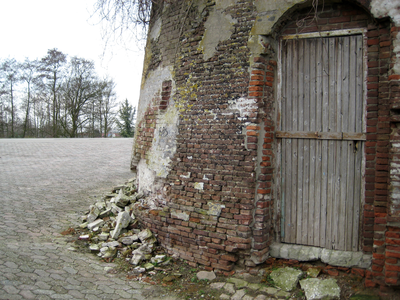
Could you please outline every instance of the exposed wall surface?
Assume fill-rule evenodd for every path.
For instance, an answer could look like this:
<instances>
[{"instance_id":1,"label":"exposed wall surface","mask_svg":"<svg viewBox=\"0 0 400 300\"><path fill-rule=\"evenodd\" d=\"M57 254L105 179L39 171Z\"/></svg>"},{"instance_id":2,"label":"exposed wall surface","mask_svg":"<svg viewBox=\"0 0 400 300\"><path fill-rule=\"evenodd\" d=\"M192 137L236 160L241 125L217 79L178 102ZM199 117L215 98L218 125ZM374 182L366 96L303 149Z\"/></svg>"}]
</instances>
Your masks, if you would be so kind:
<instances>
[{"instance_id":1,"label":"exposed wall surface","mask_svg":"<svg viewBox=\"0 0 400 300\"><path fill-rule=\"evenodd\" d=\"M367 285L400 285L400 224L399 125L400 120L399 13L399 1L338 1L323 1L323 6L312 8L312 1L288 0L281 1L265 0L192 0L188 1L170 1L154 8L147 44L132 161L132 168L137 168L139 189L147 195L147 210L139 210L140 219L156 232L161 243L172 253L177 254L191 264L228 272L238 263L252 269L267 259L271 243L279 240L280 224L280 199L277 190L279 174L279 142L275 134L279 118L279 39L281 35L355 29L363 29L365 42L366 78L365 84L366 132L363 192L360 233L360 251L373 257L371 268L365 272Z\"/></svg>"}]
</instances>

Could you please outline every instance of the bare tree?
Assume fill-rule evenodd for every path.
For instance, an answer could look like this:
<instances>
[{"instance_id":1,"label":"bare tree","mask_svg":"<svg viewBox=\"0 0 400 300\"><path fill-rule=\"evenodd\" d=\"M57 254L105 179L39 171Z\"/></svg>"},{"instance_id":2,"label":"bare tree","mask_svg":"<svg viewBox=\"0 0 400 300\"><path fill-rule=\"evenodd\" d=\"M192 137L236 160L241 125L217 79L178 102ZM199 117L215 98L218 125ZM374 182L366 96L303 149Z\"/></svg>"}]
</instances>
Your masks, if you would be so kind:
<instances>
[{"instance_id":1,"label":"bare tree","mask_svg":"<svg viewBox=\"0 0 400 300\"><path fill-rule=\"evenodd\" d=\"M94 12L92 17L96 15L100 18L100 21L105 23L103 30L103 38L107 44L111 38L116 38L123 41L123 36L129 40L134 37L138 41L142 41L146 39L147 28L150 21L150 17L153 6L171 0L97 0L94 5Z\"/></svg>"},{"instance_id":2,"label":"bare tree","mask_svg":"<svg viewBox=\"0 0 400 300\"><path fill-rule=\"evenodd\" d=\"M0 69L0 75L2 78L1 82L3 83L1 88L3 96L7 98L9 105L5 105L3 112L9 112L11 118L10 131L11 131L9 134L8 125L8 119L6 125L7 136L11 137L15 137L15 127L16 115L15 94L16 86L19 80L19 66L15 59L7 59L2 62Z\"/></svg>"},{"instance_id":3,"label":"bare tree","mask_svg":"<svg viewBox=\"0 0 400 300\"><path fill-rule=\"evenodd\" d=\"M107 137L109 132L110 132L115 121L116 112L115 114L114 109L116 105L115 82L111 79L103 79L103 85L104 87L102 91L102 96L99 101L99 113L100 133L102 136Z\"/></svg>"},{"instance_id":4,"label":"bare tree","mask_svg":"<svg viewBox=\"0 0 400 300\"><path fill-rule=\"evenodd\" d=\"M32 93L33 85L38 82L38 76L37 72L38 68L38 63L36 60L32 61L26 58L24 62L20 66L21 71L21 75L20 79L26 84L26 93L24 106L25 110L25 114L23 124L22 135L23 139L26 135L30 121L30 113L32 97Z\"/></svg>"},{"instance_id":5,"label":"bare tree","mask_svg":"<svg viewBox=\"0 0 400 300\"><path fill-rule=\"evenodd\" d=\"M94 71L94 63L91 61L76 57L72 57L70 61L70 70L66 80L65 81L62 88L64 114L62 117L61 124L64 130L65 135L69 137L78 137L78 129L82 128L89 118L87 114L88 106L98 97L101 92L101 87Z\"/></svg>"},{"instance_id":6,"label":"bare tree","mask_svg":"<svg viewBox=\"0 0 400 300\"><path fill-rule=\"evenodd\" d=\"M41 69L43 76L45 80L45 84L51 92L51 96L52 102L48 109L49 113L51 112L51 116L49 116L49 124L51 118L52 122L52 136L55 137L59 136L59 119L60 109L58 101L59 95L59 90L61 85L63 73L63 69L65 65L66 61L66 55L56 49L50 49L45 57L41 59Z\"/></svg>"}]
</instances>

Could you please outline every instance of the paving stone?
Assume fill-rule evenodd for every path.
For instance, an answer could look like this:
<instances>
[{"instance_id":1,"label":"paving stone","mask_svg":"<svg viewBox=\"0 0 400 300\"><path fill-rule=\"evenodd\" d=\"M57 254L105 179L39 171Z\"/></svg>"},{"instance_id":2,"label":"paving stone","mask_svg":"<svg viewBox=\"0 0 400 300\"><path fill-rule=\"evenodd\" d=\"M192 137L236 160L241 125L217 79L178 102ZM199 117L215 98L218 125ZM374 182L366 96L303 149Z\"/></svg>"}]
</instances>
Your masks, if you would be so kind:
<instances>
[{"instance_id":1,"label":"paving stone","mask_svg":"<svg viewBox=\"0 0 400 300\"><path fill-rule=\"evenodd\" d=\"M111 187L126 181L132 174L129 169L132 139L0 139L1 170L0 175L0 192L3 196L0 200L0 256L0 299L32 299L39 300L64 299L147 299L142 294L145 285L137 282L126 281L124 274L107 274L104 268L108 265L93 255L67 250L72 246L60 232L79 225L80 216L94 203L98 202L100 195L108 193ZM108 293L102 291L98 283L104 281L108 283L102 286ZM12 201L12 207L4 204ZM5 286L4 281L12 283Z\"/></svg>"},{"instance_id":2,"label":"paving stone","mask_svg":"<svg viewBox=\"0 0 400 300\"><path fill-rule=\"evenodd\" d=\"M230 278L226 281L234 284L236 289L241 289L247 286L248 284L248 282L244 280L236 278Z\"/></svg>"},{"instance_id":3,"label":"paving stone","mask_svg":"<svg viewBox=\"0 0 400 300\"><path fill-rule=\"evenodd\" d=\"M259 295L255 297L254 300L267 300L267 296L263 295Z\"/></svg>"},{"instance_id":4,"label":"paving stone","mask_svg":"<svg viewBox=\"0 0 400 300\"><path fill-rule=\"evenodd\" d=\"M276 294L279 290L279 289L271 287L261 287L259 291L267 293L267 294L272 295Z\"/></svg>"},{"instance_id":5,"label":"paving stone","mask_svg":"<svg viewBox=\"0 0 400 300\"><path fill-rule=\"evenodd\" d=\"M225 284L225 282L214 282L216 283L212 283L211 282L210 287L214 289L218 289L218 290L222 288L223 288L223 287Z\"/></svg>"},{"instance_id":6,"label":"paving stone","mask_svg":"<svg viewBox=\"0 0 400 300\"><path fill-rule=\"evenodd\" d=\"M211 281L215 279L216 277L215 273L212 271L209 272L205 271L201 271L196 274L198 280L206 280Z\"/></svg>"},{"instance_id":7,"label":"paving stone","mask_svg":"<svg viewBox=\"0 0 400 300\"><path fill-rule=\"evenodd\" d=\"M276 285L277 286L282 289L286 291L292 291L297 285L299 280L303 273L301 270L299 270L292 268L287 267L283 268L280 268L276 270L272 271L270 275Z\"/></svg>"},{"instance_id":8,"label":"paving stone","mask_svg":"<svg viewBox=\"0 0 400 300\"><path fill-rule=\"evenodd\" d=\"M22 290L19 294L25 299L35 299L36 296L29 290Z\"/></svg>"},{"instance_id":9,"label":"paving stone","mask_svg":"<svg viewBox=\"0 0 400 300\"><path fill-rule=\"evenodd\" d=\"M19 292L19 290L13 286L11 285L5 285L3 288L7 293L12 294L18 294Z\"/></svg>"},{"instance_id":10,"label":"paving stone","mask_svg":"<svg viewBox=\"0 0 400 300\"><path fill-rule=\"evenodd\" d=\"M230 283L226 283L223 288L230 294L234 294L236 292L234 284Z\"/></svg>"},{"instance_id":11,"label":"paving stone","mask_svg":"<svg viewBox=\"0 0 400 300\"><path fill-rule=\"evenodd\" d=\"M237 291L236 292L231 298L231 300L239 300L243 298L246 292L244 292L246 291L242 289Z\"/></svg>"},{"instance_id":12,"label":"paving stone","mask_svg":"<svg viewBox=\"0 0 400 300\"><path fill-rule=\"evenodd\" d=\"M304 279L300 281L301 288L304 290L307 300L330 299L340 299L340 287L337 285L336 280L331 278L322 280L317 278L307 278L309 279Z\"/></svg>"},{"instance_id":13,"label":"paving stone","mask_svg":"<svg viewBox=\"0 0 400 300\"><path fill-rule=\"evenodd\" d=\"M253 283L249 283L247 287L250 289L257 291L258 290L262 288L264 286L261 284Z\"/></svg>"}]
</instances>

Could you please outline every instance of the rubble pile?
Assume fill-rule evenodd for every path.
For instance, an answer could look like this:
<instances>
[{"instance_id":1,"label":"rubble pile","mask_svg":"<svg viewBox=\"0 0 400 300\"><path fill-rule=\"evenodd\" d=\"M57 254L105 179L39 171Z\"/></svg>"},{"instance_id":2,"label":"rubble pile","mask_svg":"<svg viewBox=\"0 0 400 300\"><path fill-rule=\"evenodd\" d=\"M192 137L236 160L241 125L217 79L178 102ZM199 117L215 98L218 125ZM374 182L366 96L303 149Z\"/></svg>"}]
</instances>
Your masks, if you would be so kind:
<instances>
[{"instance_id":1,"label":"rubble pile","mask_svg":"<svg viewBox=\"0 0 400 300\"><path fill-rule=\"evenodd\" d=\"M157 239L148 228L140 229L134 214L134 206L139 204L143 198L143 194L139 193L134 183L135 179L133 178L124 185L114 187L112 193L107 195L101 200L90 206L89 211L82 218L81 229L87 232L79 236L79 240L84 240L88 242L89 248L92 252L96 252L98 256L106 260L110 261L116 257L122 258L129 262L135 267L133 271L138 274L153 270L156 265L169 264L169 258L165 255L156 255L155 251Z\"/></svg>"}]
</instances>

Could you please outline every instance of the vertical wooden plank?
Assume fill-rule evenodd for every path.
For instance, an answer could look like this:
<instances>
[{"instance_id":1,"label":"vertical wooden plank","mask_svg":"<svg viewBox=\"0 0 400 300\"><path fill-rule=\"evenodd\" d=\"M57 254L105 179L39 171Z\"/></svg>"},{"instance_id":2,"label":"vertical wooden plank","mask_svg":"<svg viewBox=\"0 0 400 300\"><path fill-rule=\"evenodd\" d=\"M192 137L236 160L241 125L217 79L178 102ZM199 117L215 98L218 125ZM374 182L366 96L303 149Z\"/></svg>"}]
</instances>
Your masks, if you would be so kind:
<instances>
[{"instance_id":1,"label":"vertical wooden plank","mask_svg":"<svg viewBox=\"0 0 400 300\"><path fill-rule=\"evenodd\" d=\"M298 129L298 108L299 110L298 95L297 85L298 83L298 60L297 51L299 46L298 44L298 40L293 40L291 45L290 52L290 60L291 64L287 67L291 67L290 75L291 89L291 98L290 104L292 108L292 120L291 118L292 127L291 127L294 131ZM297 214L298 208L298 199L297 195L298 183L298 177L299 171L297 167L298 165L298 143L297 139L292 139L292 175L291 179L292 183L291 210L291 228L290 226L291 234L291 239L292 243L296 243L297 229L297 222L298 218Z\"/></svg>"},{"instance_id":2,"label":"vertical wooden plank","mask_svg":"<svg viewBox=\"0 0 400 300\"><path fill-rule=\"evenodd\" d=\"M335 223L334 216L335 203L334 202L335 180L336 151L336 146L333 141L329 140L328 142L327 157L327 176L328 174L327 183L327 214L326 233L325 248L330 249L334 249L333 246L334 240L332 236L333 227ZM327 132L335 131L336 127L336 85L337 81L336 74L336 67L337 63L336 58L336 39L332 37L329 41L329 74L328 72L329 80L329 101L328 105L329 109L328 122Z\"/></svg>"},{"instance_id":3,"label":"vertical wooden plank","mask_svg":"<svg viewBox=\"0 0 400 300\"><path fill-rule=\"evenodd\" d=\"M342 151L340 155L341 165L339 170L338 203L338 221L337 226L338 230L337 237L337 249L343 249L347 250L346 239L346 230L348 229L346 225L346 213L347 207L354 199L348 199L347 196L349 173L353 172L353 168L349 165L351 158L349 149L350 143L345 141L336 141L341 144ZM339 98L341 109L341 132L348 132L349 124L349 117L355 116L349 114L349 110L351 101L350 96L350 89L351 75L349 71L350 57L350 40L349 36L339 37L342 46L341 51L341 62L338 66L341 71L340 83L341 89L340 100Z\"/></svg>"},{"instance_id":4,"label":"vertical wooden plank","mask_svg":"<svg viewBox=\"0 0 400 300\"><path fill-rule=\"evenodd\" d=\"M356 174L355 165L354 141L348 143L348 173L346 197L345 227L344 231L345 237L345 250L351 251L353 242L353 221L357 222L354 218L354 203L358 201L355 197L354 192L358 188L354 186ZM357 72L357 37L355 36L348 37L349 41L349 101L348 99L349 106L348 111L353 113L348 113L348 126L345 132L355 132L356 128L357 112L356 113L357 88L356 84Z\"/></svg>"},{"instance_id":5,"label":"vertical wooden plank","mask_svg":"<svg viewBox=\"0 0 400 300\"><path fill-rule=\"evenodd\" d=\"M287 215L286 221L288 224L286 232L288 236L287 240L292 243L295 242L295 232L294 232L296 221L296 207L297 173L297 169L292 167L297 165L297 144L295 140L291 139L290 141L291 145L290 159L292 168L290 181L291 185L290 190L291 194L287 197L287 208L290 213ZM288 41L287 48L287 83L287 109L286 113L288 116L287 130L292 130L295 128L293 124L296 124L297 113L296 104L293 100L292 90L293 76L293 72L292 68L293 64L293 50L295 41Z\"/></svg>"},{"instance_id":6,"label":"vertical wooden plank","mask_svg":"<svg viewBox=\"0 0 400 300\"><path fill-rule=\"evenodd\" d=\"M320 186L321 194L320 217L320 227L319 246L324 247L326 246L326 238L328 214L327 215L328 187L328 141L324 139L321 143L321 152L320 156L321 164L321 188ZM329 114L330 110L329 106L330 90L329 74L330 70L330 44L328 38L323 38L322 41L321 57L321 61L323 65L322 72L322 119L321 126L323 132L328 132L329 126Z\"/></svg>"},{"instance_id":7,"label":"vertical wooden plank","mask_svg":"<svg viewBox=\"0 0 400 300\"><path fill-rule=\"evenodd\" d=\"M291 140L287 139L284 144L285 144L286 172L287 176L285 177L286 182L285 195L285 223L284 242L291 242L291 232L290 228L291 216L291 196L292 198L291 190L292 186L290 169L292 164L291 157L292 153L291 146ZM284 91L285 95L284 99L285 103L282 119L285 119L284 130L291 130L291 106L290 108L291 94L290 69L290 57L291 59L290 48L287 44L285 48L284 59L284 68L285 72L283 75L285 82ZM284 41L284 43L288 43L291 41Z\"/></svg>"},{"instance_id":8,"label":"vertical wooden plank","mask_svg":"<svg viewBox=\"0 0 400 300\"><path fill-rule=\"evenodd\" d=\"M355 167L354 190L354 200L355 198L353 209L353 216L352 241L352 246L351 251L359 251L359 236L359 223L360 219L361 201L361 197L362 175L362 168L364 148L365 145L364 142L359 142L358 150L355 154Z\"/></svg>"},{"instance_id":9,"label":"vertical wooden plank","mask_svg":"<svg viewBox=\"0 0 400 300\"><path fill-rule=\"evenodd\" d=\"M304 184L303 194L305 211L304 215L307 222L304 223L303 236L303 240L305 240L305 244L312 245L315 223L313 222L314 218L314 204L315 206L313 191L311 188L311 184L313 188L314 174L314 166L311 164L313 155L315 157L315 141L309 140L304 140L304 176L303 180ZM309 122L305 122L304 131L315 131L315 95L316 65L315 61L316 51L316 44L319 42L318 39L310 39L308 44L309 54L309 71L308 98L305 109L305 118Z\"/></svg>"},{"instance_id":10,"label":"vertical wooden plank","mask_svg":"<svg viewBox=\"0 0 400 300\"><path fill-rule=\"evenodd\" d=\"M314 209L313 216L314 223L313 230L313 239L311 244L315 246L320 246L320 240L321 218L320 218L322 202L321 191L321 186L323 181L321 169L322 167L322 160L321 149L322 141L315 141L314 147L310 147L310 155L313 166L310 170L310 198L314 204L313 211ZM323 69L324 68L322 58L323 39L319 39L316 48L316 76L315 91L316 89L315 98L315 131L322 131L323 99L323 89L322 85Z\"/></svg>"},{"instance_id":11,"label":"vertical wooden plank","mask_svg":"<svg viewBox=\"0 0 400 300\"><path fill-rule=\"evenodd\" d=\"M305 127L305 122L307 122L305 113L307 109L306 106L306 102L308 98L309 66L309 54L307 46L307 40L302 39L298 41L299 49L299 64L301 71L302 78L298 86L298 100L297 98L298 106L298 130L303 131ZM307 222L307 218L303 215L305 210L303 193L304 185L303 178L304 180L304 139L297 140L298 152L298 162L297 167L298 171L297 186L297 219L296 242L299 244L305 244L303 227L304 229L304 222Z\"/></svg>"},{"instance_id":12,"label":"vertical wooden plank","mask_svg":"<svg viewBox=\"0 0 400 300\"><path fill-rule=\"evenodd\" d=\"M286 212L286 188L287 190L286 173L287 162L286 151L286 140L282 139L281 142L281 159L280 168L281 178L280 194L281 198L280 209L280 241L285 243L286 220L285 222ZM281 68L280 75L281 92L280 115L280 128L282 131L286 124L286 117L284 113L286 110L286 63L285 65L286 57L286 49L283 45L283 41L281 39L280 44L280 64Z\"/></svg>"},{"instance_id":13,"label":"vertical wooden plank","mask_svg":"<svg viewBox=\"0 0 400 300\"><path fill-rule=\"evenodd\" d=\"M359 251L359 225L360 215L361 199L362 177L362 168L364 148L364 142L359 141L358 144L358 148L355 154L355 163L354 194L353 218L352 239L352 251ZM363 38L360 34L356 39L355 45L356 51L356 67L355 71L356 81L356 107L355 111L356 113L355 132L362 132L364 127L364 120L363 116L364 110L364 96L363 89L364 81L363 42Z\"/></svg>"}]
</instances>

